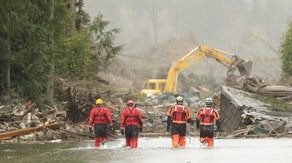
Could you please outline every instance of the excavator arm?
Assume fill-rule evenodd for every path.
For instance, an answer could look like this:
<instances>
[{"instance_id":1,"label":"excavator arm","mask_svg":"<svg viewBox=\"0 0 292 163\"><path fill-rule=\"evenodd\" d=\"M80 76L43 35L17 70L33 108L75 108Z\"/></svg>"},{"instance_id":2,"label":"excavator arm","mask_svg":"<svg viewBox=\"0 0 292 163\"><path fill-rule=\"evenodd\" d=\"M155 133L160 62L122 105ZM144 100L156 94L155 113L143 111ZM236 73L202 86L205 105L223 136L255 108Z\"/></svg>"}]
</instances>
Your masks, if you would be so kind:
<instances>
[{"instance_id":1,"label":"excavator arm","mask_svg":"<svg viewBox=\"0 0 292 163\"><path fill-rule=\"evenodd\" d=\"M176 92L177 90L177 83L178 75L184 70L194 63L196 61L206 56L214 59L222 64L228 68L227 75L233 75L234 72L236 68L239 70L240 76L244 76L249 75L251 71L252 63L249 61L244 60L230 53L215 49L213 49L203 45L201 45L192 50L179 60L173 64L170 68L168 73L167 78L163 92Z\"/></svg>"},{"instance_id":2,"label":"excavator arm","mask_svg":"<svg viewBox=\"0 0 292 163\"><path fill-rule=\"evenodd\" d=\"M169 69L165 86L164 91L165 92L176 92L177 90L177 82L178 76L180 73L181 72L187 68L195 61L200 59L204 57L204 53L197 53L198 49L198 47L192 50L179 60L176 63L172 64L171 68Z\"/></svg>"}]
</instances>

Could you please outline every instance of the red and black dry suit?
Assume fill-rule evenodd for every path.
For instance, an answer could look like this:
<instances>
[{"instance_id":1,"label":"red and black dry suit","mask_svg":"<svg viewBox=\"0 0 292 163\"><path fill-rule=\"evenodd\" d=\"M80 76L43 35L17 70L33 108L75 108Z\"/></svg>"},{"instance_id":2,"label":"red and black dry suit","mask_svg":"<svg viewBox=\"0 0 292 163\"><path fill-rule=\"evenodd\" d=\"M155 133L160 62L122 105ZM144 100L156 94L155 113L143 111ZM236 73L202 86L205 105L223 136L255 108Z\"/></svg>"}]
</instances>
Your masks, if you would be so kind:
<instances>
[{"instance_id":1,"label":"red and black dry suit","mask_svg":"<svg viewBox=\"0 0 292 163\"><path fill-rule=\"evenodd\" d=\"M89 121L89 125L91 128L94 123L95 142L95 146L97 147L100 146L100 143L104 144L107 140L107 122L111 127L113 124L111 116L109 109L103 106L99 105L98 105L92 109L90 113Z\"/></svg>"},{"instance_id":2,"label":"red and black dry suit","mask_svg":"<svg viewBox=\"0 0 292 163\"><path fill-rule=\"evenodd\" d=\"M186 124L187 122L190 123L192 122L189 111L184 105L179 105L177 104L169 109L168 113L167 124L167 130L168 132L171 127L172 146L172 147L176 148L180 146L183 147L184 147L186 143L185 139L186 133L186 129L187 125Z\"/></svg>"},{"instance_id":3,"label":"red and black dry suit","mask_svg":"<svg viewBox=\"0 0 292 163\"><path fill-rule=\"evenodd\" d=\"M216 122L216 121L220 119L219 113L217 111L210 107L204 107L200 109L199 110L196 115L197 120L199 120L200 124L200 142L207 142L209 147L213 147L214 145L214 125Z\"/></svg>"},{"instance_id":4,"label":"red and black dry suit","mask_svg":"<svg viewBox=\"0 0 292 163\"><path fill-rule=\"evenodd\" d=\"M120 128L121 130L125 130L126 144L126 146L128 146L132 148L137 148L138 142L138 136L139 130L142 131L143 125L143 120L141 111L134 107L130 106L123 110L120 121Z\"/></svg>"}]
</instances>

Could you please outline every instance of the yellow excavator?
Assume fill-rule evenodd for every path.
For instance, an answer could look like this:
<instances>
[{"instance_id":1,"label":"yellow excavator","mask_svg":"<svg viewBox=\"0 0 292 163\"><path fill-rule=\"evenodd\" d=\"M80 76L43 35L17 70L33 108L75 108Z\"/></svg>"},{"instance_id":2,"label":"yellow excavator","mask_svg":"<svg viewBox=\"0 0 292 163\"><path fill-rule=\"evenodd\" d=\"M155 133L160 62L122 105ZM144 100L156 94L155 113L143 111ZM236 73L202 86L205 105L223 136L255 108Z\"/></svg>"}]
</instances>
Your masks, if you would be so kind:
<instances>
[{"instance_id":1,"label":"yellow excavator","mask_svg":"<svg viewBox=\"0 0 292 163\"><path fill-rule=\"evenodd\" d=\"M206 56L214 59L222 64L228 68L227 76L232 76L237 68L241 76L249 76L252 68L252 62L247 60L242 59L235 55L228 52L223 51L207 47L208 46L201 45L192 50L176 62L171 66L168 72L167 79L150 79L144 82L141 90L141 94L145 94L147 95L152 94L173 93L177 93L178 84L177 86L178 79L178 75L196 61Z\"/></svg>"}]
</instances>

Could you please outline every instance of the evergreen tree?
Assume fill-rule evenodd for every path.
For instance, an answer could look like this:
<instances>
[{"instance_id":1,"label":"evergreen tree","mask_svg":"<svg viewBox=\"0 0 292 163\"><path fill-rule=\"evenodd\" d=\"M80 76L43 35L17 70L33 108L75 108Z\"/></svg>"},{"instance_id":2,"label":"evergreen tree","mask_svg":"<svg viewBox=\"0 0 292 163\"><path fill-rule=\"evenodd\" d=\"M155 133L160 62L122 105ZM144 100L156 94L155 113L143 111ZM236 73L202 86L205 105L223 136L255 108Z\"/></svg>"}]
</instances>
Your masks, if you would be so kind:
<instances>
[{"instance_id":1,"label":"evergreen tree","mask_svg":"<svg viewBox=\"0 0 292 163\"><path fill-rule=\"evenodd\" d=\"M288 31L283 35L282 43L281 44L281 53L282 69L285 76L292 77L292 22L291 24L290 22Z\"/></svg>"},{"instance_id":2,"label":"evergreen tree","mask_svg":"<svg viewBox=\"0 0 292 163\"><path fill-rule=\"evenodd\" d=\"M26 96L29 98L35 98L41 91L45 87L41 84L45 81L45 70L43 65L45 60L45 55L39 51L41 43L40 41L43 35L43 30L40 28L39 23L43 23L41 18L39 17L42 12L39 10L38 3L34 3L30 1L12 0L14 1L5 1L1 2L1 24L0 28L1 42L1 66L3 71L1 71L1 84L2 82L1 92L10 97L11 93L17 92L20 96ZM2 76L6 76L3 79Z\"/></svg>"},{"instance_id":3,"label":"evergreen tree","mask_svg":"<svg viewBox=\"0 0 292 163\"><path fill-rule=\"evenodd\" d=\"M109 22L104 20L101 14L96 18L92 24L89 23L89 15L82 10L83 0L77 1L80 3L75 3L75 0L68 1L60 0L50 0L46 1L40 0L14 0L6 1L2 0L0 7L0 13L1 15L0 24L0 92L1 96L11 97L11 93L15 93L26 100L32 100L35 102L40 102L45 99L51 100L54 96L54 84L55 80L59 75L66 76L75 76L84 78L91 75L89 72L97 73L98 69L111 58L120 52L123 46L114 46L115 35L119 32L117 29L106 31ZM92 41L92 37L94 37L94 46Z\"/></svg>"},{"instance_id":4,"label":"evergreen tree","mask_svg":"<svg viewBox=\"0 0 292 163\"><path fill-rule=\"evenodd\" d=\"M10 97L12 93L16 93L27 100L39 101L45 94L49 77L48 71L52 62L49 62L51 55L59 51L59 43L62 43L63 35L67 26L65 22L69 17L66 14L66 5L63 0L39 1L30 0L26 1L16 0L10 1L3 1L0 8L1 16L1 24L0 29L1 41L1 47L0 51L1 55L0 59L1 65L1 86L0 92ZM54 15L54 20L52 20L52 15Z\"/></svg>"}]
</instances>

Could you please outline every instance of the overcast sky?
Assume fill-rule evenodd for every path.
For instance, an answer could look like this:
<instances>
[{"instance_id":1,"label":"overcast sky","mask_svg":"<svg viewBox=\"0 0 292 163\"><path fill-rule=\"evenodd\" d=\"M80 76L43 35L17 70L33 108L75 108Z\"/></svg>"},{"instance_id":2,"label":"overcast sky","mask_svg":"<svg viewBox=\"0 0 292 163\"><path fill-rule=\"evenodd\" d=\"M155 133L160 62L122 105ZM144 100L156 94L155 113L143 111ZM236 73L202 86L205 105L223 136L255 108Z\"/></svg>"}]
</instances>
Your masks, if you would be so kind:
<instances>
[{"instance_id":1,"label":"overcast sky","mask_svg":"<svg viewBox=\"0 0 292 163\"><path fill-rule=\"evenodd\" d=\"M84 0L85 6L85 11L89 13L92 18L99 13L103 14L105 19L111 22L110 28L117 28L121 30L117 37L117 44L124 44L126 48L123 53L131 55L136 55L157 44L162 43L170 39L177 38L194 37L196 41L194 44L203 44L218 49L222 49L236 53L250 54L246 57L278 57L275 51L279 50L282 34L287 31L288 25L292 20L292 0Z\"/></svg>"}]
</instances>

